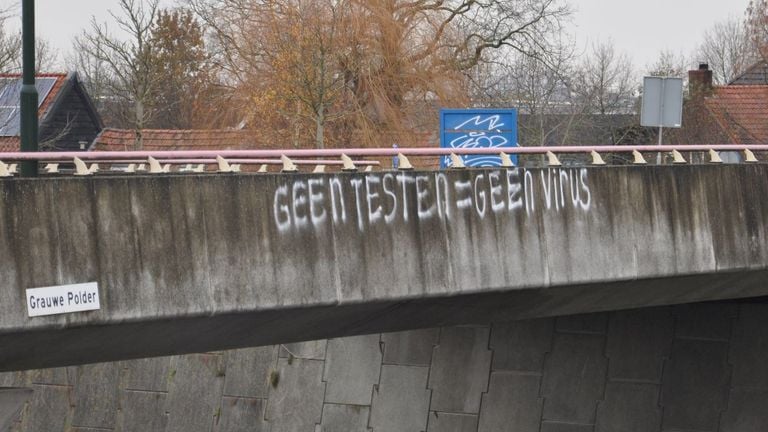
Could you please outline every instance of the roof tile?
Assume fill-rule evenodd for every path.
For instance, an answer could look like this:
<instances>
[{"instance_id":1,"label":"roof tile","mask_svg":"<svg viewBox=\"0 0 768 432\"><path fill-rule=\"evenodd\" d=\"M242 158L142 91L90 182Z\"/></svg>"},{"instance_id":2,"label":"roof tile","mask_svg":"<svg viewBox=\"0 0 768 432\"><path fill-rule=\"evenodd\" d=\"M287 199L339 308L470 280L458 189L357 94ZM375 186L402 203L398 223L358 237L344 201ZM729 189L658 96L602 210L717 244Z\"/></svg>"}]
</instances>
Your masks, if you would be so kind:
<instances>
[{"instance_id":1,"label":"roof tile","mask_svg":"<svg viewBox=\"0 0 768 432\"><path fill-rule=\"evenodd\" d=\"M148 151L173 150L233 150L267 148L268 145L258 142L252 131L224 129L216 130L177 130L155 129L144 129L139 132L135 130L107 128L97 137L91 149L97 151L124 151L133 150L137 140L137 135L140 133L141 149Z\"/></svg>"},{"instance_id":2,"label":"roof tile","mask_svg":"<svg viewBox=\"0 0 768 432\"><path fill-rule=\"evenodd\" d=\"M45 118L57 97L68 77L67 73L38 73L35 78L56 78L55 82L48 94L38 109L38 119L41 120ZM5 152L10 152L19 151L20 147L20 136L0 136L0 151ZM21 74L0 74L0 79L5 78L14 78L21 79Z\"/></svg>"},{"instance_id":3,"label":"roof tile","mask_svg":"<svg viewBox=\"0 0 768 432\"><path fill-rule=\"evenodd\" d=\"M768 143L768 85L751 85L749 86L725 86L715 87L713 95L705 100L706 106L721 127L731 139L733 143L742 144L749 144Z\"/></svg>"}]
</instances>

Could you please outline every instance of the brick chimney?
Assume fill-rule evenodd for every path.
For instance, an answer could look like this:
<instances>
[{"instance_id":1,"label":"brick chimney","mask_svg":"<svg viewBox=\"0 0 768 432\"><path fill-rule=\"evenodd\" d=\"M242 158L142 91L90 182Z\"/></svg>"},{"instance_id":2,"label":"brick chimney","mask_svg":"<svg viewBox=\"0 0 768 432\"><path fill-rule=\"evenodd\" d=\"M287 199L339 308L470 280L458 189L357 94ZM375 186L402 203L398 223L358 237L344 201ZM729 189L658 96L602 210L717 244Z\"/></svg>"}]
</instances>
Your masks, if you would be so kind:
<instances>
[{"instance_id":1,"label":"brick chimney","mask_svg":"<svg viewBox=\"0 0 768 432\"><path fill-rule=\"evenodd\" d=\"M688 72L689 78L689 93L691 98L711 96L713 90L713 73L709 68L708 63L700 63L697 70L691 70Z\"/></svg>"}]
</instances>

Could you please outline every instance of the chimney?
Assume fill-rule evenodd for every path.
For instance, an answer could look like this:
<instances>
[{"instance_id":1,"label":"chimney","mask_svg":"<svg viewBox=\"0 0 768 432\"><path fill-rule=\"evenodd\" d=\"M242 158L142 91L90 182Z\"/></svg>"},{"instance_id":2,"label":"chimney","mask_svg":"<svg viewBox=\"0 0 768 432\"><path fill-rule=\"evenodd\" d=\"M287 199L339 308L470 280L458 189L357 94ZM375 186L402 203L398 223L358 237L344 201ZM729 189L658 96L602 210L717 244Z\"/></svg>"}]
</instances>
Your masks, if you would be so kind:
<instances>
[{"instance_id":1,"label":"chimney","mask_svg":"<svg viewBox=\"0 0 768 432\"><path fill-rule=\"evenodd\" d=\"M709 68L708 63L700 63L697 70L691 70L688 72L689 78L689 93L691 98L700 97L705 97L711 95L713 90L713 73Z\"/></svg>"}]
</instances>

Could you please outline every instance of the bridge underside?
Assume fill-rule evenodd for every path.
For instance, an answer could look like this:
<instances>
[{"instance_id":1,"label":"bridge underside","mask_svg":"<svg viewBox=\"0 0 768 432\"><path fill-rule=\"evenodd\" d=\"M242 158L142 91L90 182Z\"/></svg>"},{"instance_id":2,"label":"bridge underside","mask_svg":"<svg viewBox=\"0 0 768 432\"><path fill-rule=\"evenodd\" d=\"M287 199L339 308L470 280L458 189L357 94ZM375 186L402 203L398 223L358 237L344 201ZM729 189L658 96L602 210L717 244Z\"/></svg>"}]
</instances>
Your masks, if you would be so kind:
<instances>
[{"instance_id":1,"label":"bridge underside","mask_svg":"<svg viewBox=\"0 0 768 432\"><path fill-rule=\"evenodd\" d=\"M0 335L0 362L3 371L45 368L101 362L279 344L359 335L468 324L483 325L508 321L691 303L723 299L733 299L768 296L768 271L758 271L580 285L419 299L397 302L351 304L339 306L322 306L224 314L212 316L186 316L163 320L130 322L99 326L84 326Z\"/></svg>"},{"instance_id":2,"label":"bridge underside","mask_svg":"<svg viewBox=\"0 0 768 432\"><path fill-rule=\"evenodd\" d=\"M645 308L634 310L377 334L250 348L38 370L0 373L0 385L34 387L34 395L10 429L32 432L79 430L226 432L243 431L300 432L369 430L374 432L437 431L485 432L493 429L521 432L587 431L606 432L637 430L652 432L681 431L754 432L768 429L768 298Z\"/></svg>"},{"instance_id":3,"label":"bridge underside","mask_svg":"<svg viewBox=\"0 0 768 432\"><path fill-rule=\"evenodd\" d=\"M491 170L309 175L178 176L4 181L0 185L0 276L0 371L69 365L460 324L486 324L490 322L768 295L768 202L768 165L615 167L589 169ZM30 318L26 289L97 281L101 303L100 310Z\"/></svg>"}]
</instances>

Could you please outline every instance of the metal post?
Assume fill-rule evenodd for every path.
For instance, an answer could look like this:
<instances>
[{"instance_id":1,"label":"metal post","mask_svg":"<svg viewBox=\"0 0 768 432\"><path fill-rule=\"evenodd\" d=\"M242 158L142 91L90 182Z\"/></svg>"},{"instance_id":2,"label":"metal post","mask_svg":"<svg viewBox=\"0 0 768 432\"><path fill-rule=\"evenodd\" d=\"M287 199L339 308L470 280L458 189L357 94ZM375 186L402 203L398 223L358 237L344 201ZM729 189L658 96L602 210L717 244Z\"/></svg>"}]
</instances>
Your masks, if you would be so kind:
<instances>
[{"instance_id":1,"label":"metal post","mask_svg":"<svg viewBox=\"0 0 768 432\"><path fill-rule=\"evenodd\" d=\"M22 152L38 152L38 93L35 86L35 27L34 0L23 0L22 9L23 78L20 103L21 109L20 127ZM22 161L21 166L21 175L25 177L36 177L38 173L38 161Z\"/></svg>"},{"instance_id":2,"label":"metal post","mask_svg":"<svg viewBox=\"0 0 768 432\"><path fill-rule=\"evenodd\" d=\"M658 144L660 147L663 143L663 135L664 113L665 108L664 103L664 98L666 85L666 81L667 77L663 77L661 81L660 111L659 112L659 131ZM659 166L662 162L662 155L660 151L657 155L657 163Z\"/></svg>"},{"instance_id":3,"label":"metal post","mask_svg":"<svg viewBox=\"0 0 768 432\"><path fill-rule=\"evenodd\" d=\"M399 160L398 156L394 155L392 159L392 165L393 169L398 169L399 165ZM397 144L393 144L392 147L393 149L397 149L398 147L398 145Z\"/></svg>"}]
</instances>

